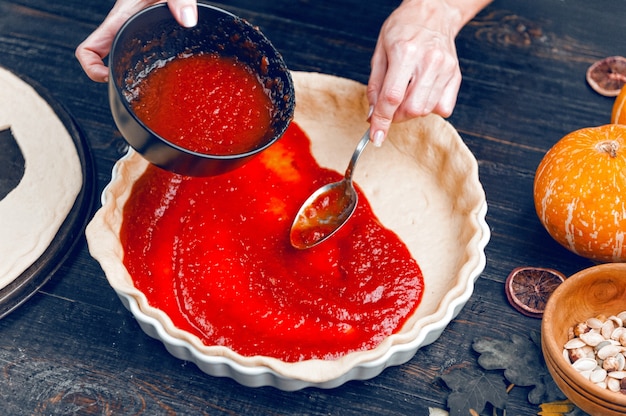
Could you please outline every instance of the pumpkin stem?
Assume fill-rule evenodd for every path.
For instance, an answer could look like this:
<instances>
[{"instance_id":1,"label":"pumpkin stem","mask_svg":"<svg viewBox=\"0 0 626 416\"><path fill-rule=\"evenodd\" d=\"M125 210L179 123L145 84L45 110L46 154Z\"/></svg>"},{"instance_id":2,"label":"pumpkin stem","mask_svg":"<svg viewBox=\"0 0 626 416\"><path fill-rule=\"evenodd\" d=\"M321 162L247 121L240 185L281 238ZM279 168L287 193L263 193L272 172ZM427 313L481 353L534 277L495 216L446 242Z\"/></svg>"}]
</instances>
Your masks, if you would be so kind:
<instances>
[{"instance_id":1,"label":"pumpkin stem","mask_svg":"<svg viewBox=\"0 0 626 416\"><path fill-rule=\"evenodd\" d=\"M617 151L619 148L619 144L617 141L613 140L608 140L601 142L596 145L596 149L601 152L607 153L610 157L615 158L617 155Z\"/></svg>"}]
</instances>

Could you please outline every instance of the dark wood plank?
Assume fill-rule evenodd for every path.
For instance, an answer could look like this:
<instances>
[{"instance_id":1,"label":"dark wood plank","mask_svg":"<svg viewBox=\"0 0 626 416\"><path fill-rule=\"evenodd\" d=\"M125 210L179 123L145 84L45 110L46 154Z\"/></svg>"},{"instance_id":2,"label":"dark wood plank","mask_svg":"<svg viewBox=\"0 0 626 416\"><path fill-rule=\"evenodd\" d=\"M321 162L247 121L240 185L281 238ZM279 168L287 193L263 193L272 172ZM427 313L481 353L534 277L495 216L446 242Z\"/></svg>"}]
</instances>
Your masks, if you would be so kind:
<instances>
[{"instance_id":1,"label":"dark wood plank","mask_svg":"<svg viewBox=\"0 0 626 416\"><path fill-rule=\"evenodd\" d=\"M493 235L487 250L488 263L469 302L436 342L419 350L413 359L401 366L390 368L372 380L351 382L332 390L310 389L289 393L270 388L246 388L229 379L206 376L193 365L172 357L159 342L146 336L112 291L97 263L90 256L83 238L70 260L62 266L49 283L27 303L0 322L0 414L163 414L258 415L299 414L386 415L427 414L427 407L445 407L448 390L439 377L456 366L477 364L471 345L475 337L498 337L539 330L540 321L519 315L506 303L503 281L514 266L527 265L554 267L569 275L592 264L557 245L543 229L534 212L532 189L534 172L546 150L569 130L607 123L613 100L598 95L585 84L584 74L590 63L605 56L626 54L626 43L620 35L626 16L626 9L612 0L530 0L497 0L461 31L457 45L464 78L455 112L450 119L477 158L489 206L488 219ZM66 106L79 124L95 154L99 193L109 180L112 165L125 151L126 145L115 128L109 112L105 86L89 82L74 58L74 48L104 19L114 1L87 0L55 2L39 0L0 1L0 65L38 81ZM376 1L238 0L215 4L238 14L260 27L283 54L291 69L326 72L367 83L370 60L380 25L398 2ZM534 415L538 409L527 402L528 389L517 387L510 394L507 415Z\"/></svg>"}]
</instances>

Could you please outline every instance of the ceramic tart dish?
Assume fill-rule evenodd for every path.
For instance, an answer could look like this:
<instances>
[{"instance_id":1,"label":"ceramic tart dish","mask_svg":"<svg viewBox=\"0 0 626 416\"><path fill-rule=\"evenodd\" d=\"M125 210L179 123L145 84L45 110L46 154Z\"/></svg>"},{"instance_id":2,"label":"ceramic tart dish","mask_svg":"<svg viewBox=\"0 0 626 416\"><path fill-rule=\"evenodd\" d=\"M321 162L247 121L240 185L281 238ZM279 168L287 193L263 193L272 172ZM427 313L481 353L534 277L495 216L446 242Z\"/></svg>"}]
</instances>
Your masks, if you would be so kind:
<instances>
[{"instance_id":1,"label":"ceramic tart dish","mask_svg":"<svg viewBox=\"0 0 626 416\"><path fill-rule=\"evenodd\" d=\"M374 349L347 353L338 359L289 362L266 356L244 356L226 347L204 344L197 336L174 326L167 314L149 305L145 294L137 289L123 262L124 252L120 238L124 205L130 196L133 185L148 167L148 163L132 150L115 165L110 183L103 192L102 205L87 228L86 234L91 254L100 264L110 284L146 334L161 341L173 356L193 362L204 372L213 376L229 377L246 386L273 386L282 390L292 391L308 387L333 388L351 380L369 379L378 375L388 366L399 365L411 359L419 348L435 341L472 296L475 281L486 266L484 250L491 234L485 220L487 206L484 192L479 180L477 162L454 128L439 116L430 116L394 125L387 140L381 148L372 147L362 155L354 180L365 195L380 222L399 236L419 265L424 277L424 290L421 302L399 331L387 337ZM318 73L292 72L297 102L294 121L311 139L311 151L319 165L342 173L360 134L368 128L366 117L368 109L365 86L354 81Z\"/></svg>"}]
</instances>

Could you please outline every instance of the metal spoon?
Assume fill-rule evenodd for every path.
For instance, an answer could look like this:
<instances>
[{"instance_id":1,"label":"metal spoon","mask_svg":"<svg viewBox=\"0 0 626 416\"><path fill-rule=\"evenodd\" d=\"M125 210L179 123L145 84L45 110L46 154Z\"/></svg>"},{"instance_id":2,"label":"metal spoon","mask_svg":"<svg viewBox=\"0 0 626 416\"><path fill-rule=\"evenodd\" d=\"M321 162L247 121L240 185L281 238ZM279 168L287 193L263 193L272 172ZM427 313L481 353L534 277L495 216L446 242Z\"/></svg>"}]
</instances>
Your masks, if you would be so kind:
<instances>
[{"instance_id":1,"label":"metal spoon","mask_svg":"<svg viewBox=\"0 0 626 416\"><path fill-rule=\"evenodd\" d=\"M357 205L358 196L352 182L354 168L362 152L369 141L370 130L368 129L358 143L347 168L341 181L325 185L313 193L304 203L297 214L290 231L290 239L292 246L298 249L306 249L315 246L328 238L344 225L353 213Z\"/></svg>"}]
</instances>

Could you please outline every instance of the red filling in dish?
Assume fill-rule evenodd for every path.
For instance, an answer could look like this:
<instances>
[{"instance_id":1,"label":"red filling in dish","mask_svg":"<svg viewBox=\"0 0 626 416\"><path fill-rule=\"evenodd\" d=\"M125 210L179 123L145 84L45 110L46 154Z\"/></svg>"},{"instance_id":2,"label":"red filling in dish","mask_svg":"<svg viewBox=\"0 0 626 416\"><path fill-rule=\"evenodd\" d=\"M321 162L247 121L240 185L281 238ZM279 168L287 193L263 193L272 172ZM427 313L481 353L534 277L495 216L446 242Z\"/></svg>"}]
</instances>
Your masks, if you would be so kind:
<instances>
[{"instance_id":1,"label":"red filling in dish","mask_svg":"<svg viewBox=\"0 0 626 416\"><path fill-rule=\"evenodd\" d=\"M290 362L312 359L335 359L347 353L375 348L385 338L398 331L419 305L423 294L423 277L418 265L397 235L380 224L360 189L356 212L344 227L328 240L309 250L297 250L290 245L289 228L301 204L319 186L342 178L339 173L320 167L311 154L309 138L292 122L283 138L240 169L215 177L195 178L178 175L150 166L134 185L131 196L125 205L121 238L125 254L124 262L137 288L146 295L150 305L166 312L176 326L197 336L207 345L224 345L245 356L264 355Z\"/></svg>"}]
</instances>

